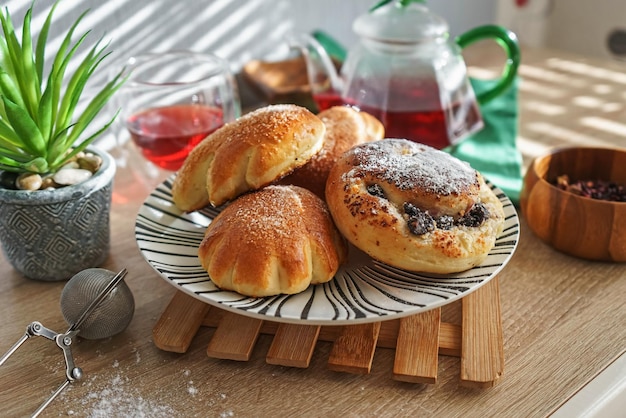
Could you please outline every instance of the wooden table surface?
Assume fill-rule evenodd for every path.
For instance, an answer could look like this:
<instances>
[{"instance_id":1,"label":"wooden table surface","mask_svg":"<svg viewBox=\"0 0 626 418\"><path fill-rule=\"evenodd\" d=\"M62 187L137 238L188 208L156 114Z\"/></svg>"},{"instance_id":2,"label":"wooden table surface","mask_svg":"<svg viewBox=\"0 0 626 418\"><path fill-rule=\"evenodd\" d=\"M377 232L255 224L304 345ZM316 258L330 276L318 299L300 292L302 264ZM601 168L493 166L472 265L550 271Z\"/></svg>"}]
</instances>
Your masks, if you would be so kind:
<instances>
[{"instance_id":1,"label":"wooden table surface","mask_svg":"<svg viewBox=\"0 0 626 418\"><path fill-rule=\"evenodd\" d=\"M392 380L393 350L378 349L369 376L329 371L327 365L331 344L319 341L308 369L266 365L265 358L272 337L262 334L248 362L211 359L205 353L213 329L202 328L184 355L161 351L152 342L152 329L176 290L157 275L141 256L134 238L134 218L144 198L166 173L155 172L156 178L149 178L133 155L118 167L111 218L112 252L103 267L116 271L126 266L129 271L126 281L135 295L136 310L132 323L124 333L101 341L78 340L72 349L77 364L84 370L85 378L70 386L44 411L43 416L135 416L158 417L181 416L225 417L300 416L388 417L409 416L471 417L504 416L546 417L620 355L626 349L626 272L625 265L589 262L558 253L534 237L522 219L521 239L514 257L499 275L504 337L505 371L497 386L487 389L470 389L459 386L459 358L440 356L438 383L417 385ZM588 59L547 50L524 50L521 70L519 144L525 163L551 146L565 144L626 145L626 66L622 63ZM29 416L64 379L64 363L62 353L50 340L31 338L0 369L0 416ZM53 330L63 331L67 328L59 308L59 297L65 283L42 283L23 278L0 257L0 354L6 351L23 334L29 322L37 320ZM485 64L483 52L476 52L476 63Z\"/></svg>"}]
</instances>

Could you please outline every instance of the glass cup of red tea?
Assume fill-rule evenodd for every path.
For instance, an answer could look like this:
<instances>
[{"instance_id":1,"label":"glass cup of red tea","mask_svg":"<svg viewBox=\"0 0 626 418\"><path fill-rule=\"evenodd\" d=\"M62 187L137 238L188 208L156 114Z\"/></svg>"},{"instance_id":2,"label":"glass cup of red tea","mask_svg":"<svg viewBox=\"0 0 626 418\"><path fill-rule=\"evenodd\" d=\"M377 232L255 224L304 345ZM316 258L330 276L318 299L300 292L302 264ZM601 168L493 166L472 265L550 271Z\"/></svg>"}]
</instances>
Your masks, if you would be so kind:
<instances>
[{"instance_id":1,"label":"glass cup of red tea","mask_svg":"<svg viewBox=\"0 0 626 418\"><path fill-rule=\"evenodd\" d=\"M198 143L225 123L235 120L241 113L237 87L227 62L217 56L186 51L174 51L162 53L152 53L131 58L127 63L125 71L130 76L117 96L120 110L119 120L129 132L132 140L145 158L160 168L175 171L179 169L190 152Z\"/></svg>"}]
</instances>

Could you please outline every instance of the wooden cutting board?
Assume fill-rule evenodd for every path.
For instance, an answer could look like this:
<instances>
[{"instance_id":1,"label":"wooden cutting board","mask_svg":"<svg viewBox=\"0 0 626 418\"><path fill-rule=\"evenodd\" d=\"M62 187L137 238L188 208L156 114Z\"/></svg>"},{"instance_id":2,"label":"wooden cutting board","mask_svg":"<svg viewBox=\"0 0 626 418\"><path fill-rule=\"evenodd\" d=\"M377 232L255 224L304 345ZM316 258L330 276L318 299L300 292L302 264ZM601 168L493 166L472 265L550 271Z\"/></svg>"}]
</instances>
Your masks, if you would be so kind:
<instances>
[{"instance_id":1,"label":"wooden cutting board","mask_svg":"<svg viewBox=\"0 0 626 418\"><path fill-rule=\"evenodd\" d=\"M207 355L212 358L248 361L260 333L274 336L265 361L272 365L308 368L318 340L333 343L328 362L328 368L335 371L367 375L370 371L376 349L395 349L393 379L413 383L437 383L438 355L461 357L460 385L484 389L494 386L504 372L504 355L498 278L495 277L480 288L461 299L462 321L461 325L441 321L441 307L403 318L371 323L339 326L324 326L280 323L241 315L214 307L180 291L175 294L153 329L153 339L157 347L165 351L185 353L201 326L214 327L215 331L207 347Z\"/></svg>"}]
</instances>

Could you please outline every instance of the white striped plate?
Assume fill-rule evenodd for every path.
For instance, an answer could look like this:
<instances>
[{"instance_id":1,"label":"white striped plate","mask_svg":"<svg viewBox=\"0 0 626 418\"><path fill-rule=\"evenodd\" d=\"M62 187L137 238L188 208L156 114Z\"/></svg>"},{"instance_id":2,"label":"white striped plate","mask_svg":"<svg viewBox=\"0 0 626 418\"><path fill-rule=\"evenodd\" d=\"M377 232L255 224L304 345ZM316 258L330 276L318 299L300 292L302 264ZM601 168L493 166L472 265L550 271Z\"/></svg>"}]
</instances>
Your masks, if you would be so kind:
<instances>
[{"instance_id":1,"label":"white striped plate","mask_svg":"<svg viewBox=\"0 0 626 418\"><path fill-rule=\"evenodd\" d=\"M326 325L337 325L379 321L415 314L450 303L477 289L498 274L511 258L517 246L519 235L519 220L514 206L502 191L490 184L504 206L505 218L504 228L491 252L481 265L461 273L443 276L419 274L396 269L375 261L355 248L350 246L349 263L340 269L335 278L326 284L311 286L300 294L259 298L246 297L234 292L220 290L211 281L206 271L201 267L197 254L197 249L211 220L219 213L219 209L208 208L202 211L187 214L178 210L172 201L171 190L174 174L154 190L141 207L136 219L135 232L137 243L145 259L166 281L178 289L204 302L245 315L272 321Z\"/></svg>"}]
</instances>

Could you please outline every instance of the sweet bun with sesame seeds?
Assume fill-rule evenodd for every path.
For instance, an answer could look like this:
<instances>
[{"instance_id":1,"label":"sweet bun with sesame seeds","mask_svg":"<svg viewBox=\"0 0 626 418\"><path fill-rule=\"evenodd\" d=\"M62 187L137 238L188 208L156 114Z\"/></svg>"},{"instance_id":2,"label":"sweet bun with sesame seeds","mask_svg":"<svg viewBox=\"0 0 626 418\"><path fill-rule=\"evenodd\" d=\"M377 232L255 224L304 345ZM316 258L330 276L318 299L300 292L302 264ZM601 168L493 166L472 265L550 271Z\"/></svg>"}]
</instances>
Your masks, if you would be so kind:
<instances>
[{"instance_id":1,"label":"sweet bun with sesame seeds","mask_svg":"<svg viewBox=\"0 0 626 418\"><path fill-rule=\"evenodd\" d=\"M492 249L505 221L501 203L479 173L467 164L442 151L403 139L384 139L355 146L343 155L332 168L326 184L326 200L335 224L348 241L372 257L386 264L411 271L442 274L464 271L480 264Z\"/></svg>"}]
</instances>

